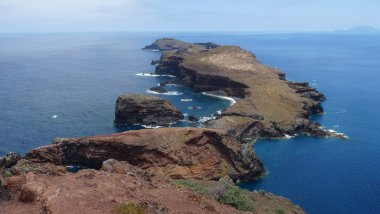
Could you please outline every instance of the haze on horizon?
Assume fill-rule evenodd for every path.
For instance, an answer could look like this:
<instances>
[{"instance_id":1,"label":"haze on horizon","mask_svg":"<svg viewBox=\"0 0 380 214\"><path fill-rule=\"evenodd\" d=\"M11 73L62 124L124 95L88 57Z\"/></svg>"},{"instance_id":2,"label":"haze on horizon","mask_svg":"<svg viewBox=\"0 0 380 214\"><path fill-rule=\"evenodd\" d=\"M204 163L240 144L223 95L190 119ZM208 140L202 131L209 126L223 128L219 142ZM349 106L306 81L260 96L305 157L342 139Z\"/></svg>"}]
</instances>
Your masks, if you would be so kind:
<instances>
[{"instance_id":1,"label":"haze on horizon","mask_svg":"<svg viewBox=\"0 0 380 214\"><path fill-rule=\"evenodd\" d=\"M184 0L180 1L176 0L0 0L0 32L65 32L106 31L252 31L330 31L348 29L354 26L367 25L380 29L380 1L374 0L332 0L328 1L318 0L209 0Z\"/></svg>"}]
</instances>

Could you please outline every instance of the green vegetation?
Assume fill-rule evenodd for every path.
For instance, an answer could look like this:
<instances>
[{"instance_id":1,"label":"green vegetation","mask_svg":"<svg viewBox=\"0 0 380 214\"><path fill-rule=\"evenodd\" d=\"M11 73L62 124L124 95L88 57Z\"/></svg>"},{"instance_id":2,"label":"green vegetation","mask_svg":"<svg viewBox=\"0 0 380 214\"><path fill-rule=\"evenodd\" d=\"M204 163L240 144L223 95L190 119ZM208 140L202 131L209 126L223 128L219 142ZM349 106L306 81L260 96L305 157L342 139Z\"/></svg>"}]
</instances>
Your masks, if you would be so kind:
<instances>
[{"instance_id":1,"label":"green vegetation","mask_svg":"<svg viewBox=\"0 0 380 214\"><path fill-rule=\"evenodd\" d=\"M138 205L137 205L133 203L121 203L113 212L113 213L118 214L142 214L144 213L144 209Z\"/></svg>"},{"instance_id":2,"label":"green vegetation","mask_svg":"<svg viewBox=\"0 0 380 214\"><path fill-rule=\"evenodd\" d=\"M253 203L247 194L247 191L241 189L233 184L225 182L216 182L212 184L210 183L205 184L200 181L190 180L178 180L174 182L178 185L192 190L208 197L213 198L217 200L223 204L230 205L241 211L254 211L252 203Z\"/></svg>"},{"instance_id":3,"label":"green vegetation","mask_svg":"<svg viewBox=\"0 0 380 214\"><path fill-rule=\"evenodd\" d=\"M0 169L0 176L5 177L3 178L11 177L14 175L8 170L4 169Z\"/></svg>"},{"instance_id":4,"label":"green vegetation","mask_svg":"<svg viewBox=\"0 0 380 214\"><path fill-rule=\"evenodd\" d=\"M203 185L196 181L192 180L178 180L174 181L177 185L182 186L199 193L203 195L207 195L208 193L208 192L207 188L203 186Z\"/></svg>"},{"instance_id":5,"label":"green vegetation","mask_svg":"<svg viewBox=\"0 0 380 214\"><path fill-rule=\"evenodd\" d=\"M244 211L251 211L252 207L250 202L245 192L241 189L235 186L232 186L228 185L226 186L225 187L225 191L221 196L219 199L219 200L221 203L233 206L239 210Z\"/></svg>"},{"instance_id":6,"label":"green vegetation","mask_svg":"<svg viewBox=\"0 0 380 214\"><path fill-rule=\"evenodd\" d=\"M282 209L276 209L276 214L285 214L285 211Z\"/></svg>"}]
</instances>

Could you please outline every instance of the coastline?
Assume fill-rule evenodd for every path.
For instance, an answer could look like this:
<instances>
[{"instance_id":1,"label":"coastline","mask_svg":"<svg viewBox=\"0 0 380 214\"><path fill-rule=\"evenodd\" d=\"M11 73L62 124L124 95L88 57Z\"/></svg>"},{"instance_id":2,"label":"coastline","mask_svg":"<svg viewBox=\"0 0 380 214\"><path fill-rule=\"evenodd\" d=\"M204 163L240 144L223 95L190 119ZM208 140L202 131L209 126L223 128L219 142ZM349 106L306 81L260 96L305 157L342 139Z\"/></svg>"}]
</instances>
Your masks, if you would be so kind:
<instances>
[{"instance_id":1,"label":"coastline","mask_svg":"<svg viewBox=\"0 0 380 214\"><path fill-rule=\"evenodd\" d=\"M219 95L208 92L201 92L201 94L208 96L209 96L221 99L230 101L230 107L234 105L236 103L236 99L231 97Z\"/></svg>"}]
</instances>

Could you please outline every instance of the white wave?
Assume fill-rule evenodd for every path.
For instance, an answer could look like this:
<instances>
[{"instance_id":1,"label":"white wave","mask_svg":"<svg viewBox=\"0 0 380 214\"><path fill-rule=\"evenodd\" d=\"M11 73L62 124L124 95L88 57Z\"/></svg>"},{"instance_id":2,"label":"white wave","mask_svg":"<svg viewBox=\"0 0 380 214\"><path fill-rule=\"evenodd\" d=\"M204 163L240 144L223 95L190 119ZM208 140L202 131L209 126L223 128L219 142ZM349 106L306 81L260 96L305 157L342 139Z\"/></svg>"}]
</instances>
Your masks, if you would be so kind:
<instances>
[{"instance_id":1,"label":"white wave","mask_svg":"<svg viewBox=\"0 0 380 214\"><path fill-rule=\"evenodd\" d=\"M204 92L201 93L204 95L214 97L221 99L227 100L230 101L231 104L229 105L231 106L235 104L236 102L236 100L234 98L230 97L217 95L211 94Z\"/></svg>"},{"instance_id":2,"label":"white wave","mask_svg":"<svg viewBox=\"0 0 380 214\"><path fill-rule=\"evenodd\" d=\"M163 93L159 93L151 90L147 90L146 92L152 94L157 94L166 95L175 96L182 95L182 93L175 91L170 91Z\"/></svg>"},{"instance_id":3,"label":"white wave","mask_svg":"<svg viewBox=\"0 0 380 214\"><path fill-rule=\"evenodd\" d=\"M138 76L153 77L174 77L176 76L170 75L162 75L150 73L139 73L135 74Z\"/></svg>"},{"instance_id":4,"label":"white wave","mask_svg":"<svg viewBox=\"0 0 380 214\"><path fill-rule=\"evenodd\" d=\"M153 129L160 128L163 126L159 126L147 125L140 125L143 127L149 129Z\"/></svg>"},{"instance_id":5,"label":"white wave","mask_svg":"<svg viewBox=\"0 0 380 214\"><path fill-rule=\"evenodd\" d=\"M328 129L327 131L334 134L342 134L344 133L340 133L335 130L332 129Z\"/></svg>"},{"instance_id":6,"label":"white wave","mask_svg":"<svg viewBox=\"0 0 380 214\"><path fill-rule=\"evenodd\" d=\"M174 84L167 84L164 86L175 87L178 85ZM173 77L174 77L174 76L173 75Z\"/></svg>"},{"instance_id":7,"label":"white wave","mask_svg":"<svg viewBox=\"0 0 380 214\"><path fill-rule=\"evenodd\" d=\"M222 113L222 110L218 110L217 113L219 115L223 114Z\"/></svg>"},{"instance_id":8,"label":"white wave","mask_svg":"<svg viewBox=\"0 0 380 214\"><path fill-rule=\"evenodd\" d=\"M54 119L58 118L58 115L53 115L52 118Z\"/></svg>"},{"instance_id":9,"label":"white wave","mask_svg":"<svg viewBox=\"0 0 380 214\"><path fill-rule=\"evenodd\" d=\"M338 131L331 129L326 130L333 135L339 137L343 138L348 139L348 136L343 133L337 132Z\"/></svg>"},{"instance_id":10,"label":"white wave","mask_svg":"<svg viewBox=\"0 0 380 214\"><path fill-rule=\"evenodd\" d=\"M181 99L181 102L191 102L193 100L191 99Z\"/></svg>"},{"instance_id":11,"label":"white wave","mask_svg":"<svg viewBox=\"0 0 380 214\"><path fill-rule=\"evenodd\" d=\"M288 140L289 139L291 139L295 137L295 136L285 134L284 138Z\"/></svg>"},{"instance_id":12,"label":"white wave","mask_svg":"<svg viewBox=\"0 0 380 214\"><path fill-rule=\"evenodd\" d=\"M203 108L199 106L198 106L191 106L187 108L190 110L199 110Z\"/></svg>"},{"instance_id":13,"label":"white wave","mask_svg":"<svg viewBox=\"0 0 380 214\"><path fill-rule=\"evenodd\" d=\"M214 116L206 117L205 115L204 117L200 117L199 120L199 122L204 123L207 121L212 120L217 118Z\"/></svg>"},{"instance_id":14,"label":"white wave","mask_svg":"<svg viewBox=\"0 0 380 214\"><path fill-rule=\"evenodd\" d=\"M188 113L184 113L183 116L186 117L188 116Z\"/></svg>"}]
</instances>

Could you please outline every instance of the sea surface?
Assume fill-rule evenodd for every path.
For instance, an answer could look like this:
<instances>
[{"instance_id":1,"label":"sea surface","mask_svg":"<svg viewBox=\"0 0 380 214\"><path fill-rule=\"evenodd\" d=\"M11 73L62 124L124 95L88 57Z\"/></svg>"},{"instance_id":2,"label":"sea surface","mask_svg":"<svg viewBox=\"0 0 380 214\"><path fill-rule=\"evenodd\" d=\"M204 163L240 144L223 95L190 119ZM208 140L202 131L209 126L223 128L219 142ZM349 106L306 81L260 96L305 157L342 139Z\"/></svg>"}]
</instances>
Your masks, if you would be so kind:
<instances>
[{"instance_id":1,"label":"sea surface","mask_svg":"<svg viewBox=\"0 0 380 214\"><path fill-rule=\"evenodd\" d=\"M161 37L173 37L191 42L205 42L210 41L222 44L238 45L253 52L264 63L277 67L286 72L288 80L306 81L326 95L328 99L323 105L327 114L313 118L327 128L347 134L350 138L346 140L305 137L298 137L287 140L261 140L254 145L257 154L264 162L268 174L256 182L242 184L242 187L252 190L264 190L287 197L310 213L315 214L341 213L350 214L380 213L380 131L378 127L380 119L379 109L380 103L380 35L359 35L316 33L310 34L197 33L102 33L62 34L0 34L0 156L12 151L24 153L36 147L48 144L56 137L72 137L119 132L130 129L137 129L142 127L113 127L115 97L125 93L147 93L148 89L172 77L144 75L154 72L154 66L150 65L151 60L159 59L161 53L140 50L146 45ZM231 102L227 100L208 96L194 92L186 87L172 85L166 87L171 93L160 96L170 100L184 113L206 119L229 106ZM201 126L184 121L173 126Z\"/></svg>"}]
</instances>

